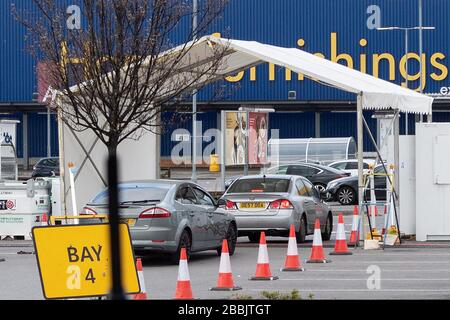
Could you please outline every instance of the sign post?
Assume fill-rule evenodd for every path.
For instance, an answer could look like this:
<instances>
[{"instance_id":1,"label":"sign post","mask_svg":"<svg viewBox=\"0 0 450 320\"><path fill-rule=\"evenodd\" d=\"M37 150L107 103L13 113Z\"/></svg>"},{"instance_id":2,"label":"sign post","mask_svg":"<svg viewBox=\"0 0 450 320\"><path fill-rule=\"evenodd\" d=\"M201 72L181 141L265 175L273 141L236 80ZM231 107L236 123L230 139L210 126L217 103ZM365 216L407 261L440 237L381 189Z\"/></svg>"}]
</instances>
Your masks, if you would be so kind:
<instances>
[{"instance_id":1,"label":"sign post","mask_svg":"<svg viewBox=\"0 0 450 320\"><path fill-rule=\"evenodd\" d=\"M72 225L41 227L36 227L32 230L35 249L44 297L50 299L76 298L106 296L111 293L112 283L109 224L91 224L89 225ZM141 292L128 228L127 224L119 224L119 230L121 237L121 246L120 250L122 271L122 282L125 293L132 294Z\"/></svg>"}]
</instances>

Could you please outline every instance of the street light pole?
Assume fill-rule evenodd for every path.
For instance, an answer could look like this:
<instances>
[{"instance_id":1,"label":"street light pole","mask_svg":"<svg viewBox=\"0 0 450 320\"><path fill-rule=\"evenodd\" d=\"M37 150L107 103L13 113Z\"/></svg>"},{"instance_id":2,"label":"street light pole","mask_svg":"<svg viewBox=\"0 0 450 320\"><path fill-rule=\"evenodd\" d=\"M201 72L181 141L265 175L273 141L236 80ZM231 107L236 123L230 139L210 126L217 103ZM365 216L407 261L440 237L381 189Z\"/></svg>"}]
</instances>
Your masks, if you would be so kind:
<instances>
[{"instance_id":1,"label":"street light pole","mask_svg":"<svg viewBox=\"0 0 450 320\"><path fill-rule=\"evenodd\" d=\"M408 33L409 29L407 28L404 29L405 33L405 55L406 59L405 64L406 78L405 82L406 86L407 89L408 87L408 79L409 75L408 70L408 56L409 52L408 47ZM408 114L406 111L405 116L405 134L408 135Z\"/></svg>"},{"instance_id":2,"label":"street light pole","mask_svg":"<svg viewBox=\"0 0 450 320\"><path fill-rule=\"evenodd\" d=\"M192 174L191 178L195 183L197 179L197 169L196 165L197 157L197 90L194 89L193 93L193 97L192 104L193 104L192 111ZM193 35L194 42L197 38L197 16L198 4L197 0L193 0L193 21L192 23Z\"/></svg>"},{"instance_id":3,"label":"street light pole","mask_svg":"<svg viewBox=\"0 0 450 320\"><path fill-rule=\"evenodd\" d=\"M423 90L422 87L422 30L434 30L434 27L422 27L421 13L418 15L420 16L419 20L420 24L418 27L408 27L410 28L402 27L396 27L398 26L390 27L380 27L376 29L381 31L392 30L403 30L405 33L405 69L406 73L405 82L406 88L408 88L408 79L409 75L408 70L408 57L409 53L408 42L408 32L411 30L419 30L419 57L420 75L419 80L420 82L419 87L421 94ZM405 117L405 132L407 136L409 133L408 119L408 115L406 112ZM422 115L420 115L420 122L422 122ZM428 117L431 118L431 113ZM421 9L421 4L419 8Z\"/></svg>"}]
</instances>

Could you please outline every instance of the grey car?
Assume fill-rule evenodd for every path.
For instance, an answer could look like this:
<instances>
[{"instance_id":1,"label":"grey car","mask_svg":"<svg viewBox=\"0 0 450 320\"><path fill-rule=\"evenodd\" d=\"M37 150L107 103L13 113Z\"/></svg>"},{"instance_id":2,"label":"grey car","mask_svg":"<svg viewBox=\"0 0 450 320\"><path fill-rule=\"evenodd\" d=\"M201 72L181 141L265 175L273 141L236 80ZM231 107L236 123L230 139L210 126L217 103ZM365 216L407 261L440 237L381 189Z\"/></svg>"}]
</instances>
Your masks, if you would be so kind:
<instances>
[{"instance_id":1,"label":"grey car","mask_svg":"<svg viewBox=\"0 0 450 320\"><path fill-rule=\"evenodd\" d=\"M188 256L192 252L215 249L220 255L222 240L226 238L229 244L230 256L234 253L237 237L237 228L234 216L223 207L220 207L211 195L195 183L169 180L154 180L152 181L136 181L119 184L120 219L129 225L133 248L138 252L163 252L171 254L173 263L178 263L181 247L186 247ZM94 197L92 201L85 206L85 214L108 214L108 190L104 189Z\"/></svg>"},{"instance_id":2,"label":"grey car","mask_svg":"<svg viewBox=\"0 0 450 320\"><path fill-rule=\"evenodd\" d=\"M288 236L290 225L294 223L297 241L304 243L306 235L313 234L314 230L314 225L316 218L320 218L322 237L325 241L330 239L333 226L332 212L330 207L321 200L319 193L310 181L302 176L292 175L273 175L255 175L242 177L234 181L221 198L225 202L227 210L235 216L237 223L239 236L248 236L251 242L258 242L260 231L265 231L267 235L280 236Z\"/></svg>"}]
</instances>

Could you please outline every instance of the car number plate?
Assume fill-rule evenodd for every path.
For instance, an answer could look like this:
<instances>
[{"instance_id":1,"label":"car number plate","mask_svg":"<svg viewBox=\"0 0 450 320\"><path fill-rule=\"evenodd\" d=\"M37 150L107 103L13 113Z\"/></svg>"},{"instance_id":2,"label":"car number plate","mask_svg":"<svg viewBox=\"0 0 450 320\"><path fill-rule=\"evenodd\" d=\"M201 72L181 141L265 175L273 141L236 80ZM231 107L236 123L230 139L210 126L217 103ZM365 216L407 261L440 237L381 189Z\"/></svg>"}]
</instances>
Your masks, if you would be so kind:
<instances>
[{"instance_id":1,"label":"car number plate","mask_svg":"<svg viewBox=\"0 0 450 320\"><path fill-rule=\"evenodd\" d=\"M264 209L266 208L266 204L262 202L242 202L244 203L240 203L239 207L242 209Z\"/></svg>"},{"instance_id":2,"label":"car number plate","mask_svg":"<svg viewBox=\"0 0 450 320\"><path fill-rule=\"evenodd\" d=\"M128 224L130 226L134 226L136 222L136 219L121 219L120 222Z\"/></svg>"}]
</instances>

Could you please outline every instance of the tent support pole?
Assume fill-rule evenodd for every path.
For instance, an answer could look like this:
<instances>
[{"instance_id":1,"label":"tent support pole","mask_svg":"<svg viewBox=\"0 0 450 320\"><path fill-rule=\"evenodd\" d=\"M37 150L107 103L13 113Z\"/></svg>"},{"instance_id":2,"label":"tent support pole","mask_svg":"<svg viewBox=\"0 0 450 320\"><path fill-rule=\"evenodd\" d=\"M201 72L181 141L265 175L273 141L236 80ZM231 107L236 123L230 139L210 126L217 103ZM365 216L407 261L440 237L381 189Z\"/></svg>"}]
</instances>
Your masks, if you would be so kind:
<instances>
[{"instance_id":1,"label":"tent support pole","mask_svg":"<svg viewBox=\"0 0 450 320\"><path fill-rule=\"evenodd\" d=\"M357 136L358 158L358 205L360 226L359 235L359 240L364 240L365 228L365 224L363 212L363 195L364 189L363 191L364 186L363 177L363 120L362 97L362 92L360 92L357 97Z\"/></svg>"},{"instance_id":2,"label":"tent support pole","mask_svg":"<svg viewBox=\"0 0 450 320\"><path fill-rule=\"evenodd\" d=\"M399 170L400 166L399 153L399 134L400 120L399 122L400 115L399 111L397 111L398 113L396 119L395 117L394 126L394 166L395 170L394 183L394 188L396 191L396 197L393 199L397 201L397 205L396 207L400 213L400 187Z\"/></svg>"},{"instance_id":3,"label":"tent support pole","mask_svg":"<svg viewBox=\"0 0 450 320\"><path fill-rule=\"evenodd\" d=\"M225 153L225 144L226 126L225 115L226 115L224 110L221 111L221 115L220 140L220 156L221 176L221 190L225 192L225 166L225 158L226 160Z\"/></svg>"}]
</instances>

